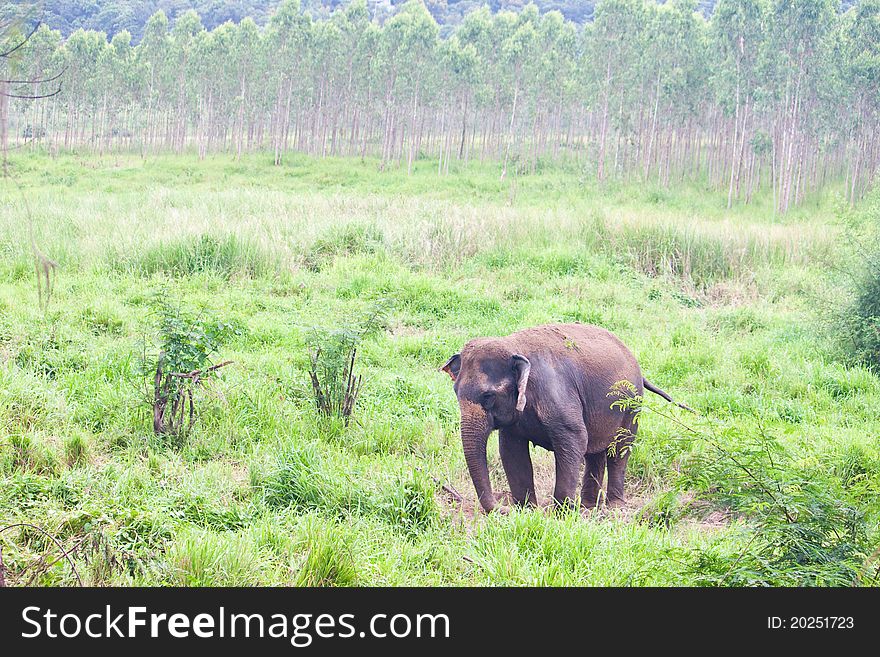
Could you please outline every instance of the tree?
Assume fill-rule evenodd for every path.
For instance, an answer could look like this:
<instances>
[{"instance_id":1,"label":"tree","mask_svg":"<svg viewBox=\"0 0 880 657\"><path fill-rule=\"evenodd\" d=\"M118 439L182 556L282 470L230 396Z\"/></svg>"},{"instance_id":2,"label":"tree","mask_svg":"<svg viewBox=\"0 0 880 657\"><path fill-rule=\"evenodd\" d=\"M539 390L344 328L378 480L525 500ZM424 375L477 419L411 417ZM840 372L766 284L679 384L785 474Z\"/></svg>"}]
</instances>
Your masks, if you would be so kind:
<instances>
[{"instance_id":1,"label":"tree","mask_svg":"<svg viewBox=\"0 0 880 657\"><path fill-rule=\"evenodd\" d=\"M715 72L715 84L719 100L728 115L733 114L733 142L731 152L727 207L731 208L734 198L734 193L738 188L749 125L753 121L754 107L760 83L760 58L766 47L766 24L768 8L762 0L720 0L713 15L712 28L712 44L718 58L718 65Z\"/></svg>"},{"instance_id":2,"label":"tree","mask_svg":"<svg viewBox=\"0 0 880 657\"><path fill-rule=\"evenodd\" d=\"M645 49L645 27L648 23L643 0L607 0L597 6L596 16L592 37L590 59L598 76L597 85L601 99L601 110L597 159L597 175L600 182L606 178L606 167L608 132L612 118L610 114L617 107L617 118L618 146L620 142L620 135L628 128L623 109L632 105L628 97L638 91L636 81L642 65L642 55Z\"/></svg>"},{"instance_id":3,"label":"tree","mask_svg":"<svg viewBox=\"0 0 880 657\"><path fill-rule=\"evenodd\" d=\"M284 0L280 5L270 21L267 31L265 42L272 64L268 71L269 77L276 89L274 106L272 110L274 163L279 166L282 161L282 154L286 148L290 127L290 115L293 90L295 66L301 71L307 59L303 56L311 38L311 19L301 13L299 0Z\"/></svg>"}]
</instances>

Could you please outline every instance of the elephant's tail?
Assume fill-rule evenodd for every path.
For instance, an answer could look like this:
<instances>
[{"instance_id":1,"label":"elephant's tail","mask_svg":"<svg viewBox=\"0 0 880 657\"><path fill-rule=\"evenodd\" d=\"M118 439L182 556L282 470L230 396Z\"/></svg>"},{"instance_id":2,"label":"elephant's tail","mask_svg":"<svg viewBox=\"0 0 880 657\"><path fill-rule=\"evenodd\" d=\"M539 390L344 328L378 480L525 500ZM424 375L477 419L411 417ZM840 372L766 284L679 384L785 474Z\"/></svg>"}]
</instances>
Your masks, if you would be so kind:
<instances>
[{"instance_id":1,"label":"elephant's tail","mask_svg":"<svg viewBox=\"0 0 880 657\"><path fill-rule=\"evenodd\" d=\"M692 413L697 413L693 409L683 403L677 402L667 393L663 390L650 382L647 379L643 378L643 382L644 388L660 396L666 400Z\"/></svg>"}]
</instances>

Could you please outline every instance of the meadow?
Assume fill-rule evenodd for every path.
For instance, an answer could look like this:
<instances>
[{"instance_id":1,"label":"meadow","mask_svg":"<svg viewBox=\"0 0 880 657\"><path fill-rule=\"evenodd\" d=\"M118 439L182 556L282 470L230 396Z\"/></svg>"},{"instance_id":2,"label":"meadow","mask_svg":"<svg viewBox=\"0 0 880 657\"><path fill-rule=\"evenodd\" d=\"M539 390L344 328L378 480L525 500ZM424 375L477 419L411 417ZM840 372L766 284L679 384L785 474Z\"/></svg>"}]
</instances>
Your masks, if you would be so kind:
<instances>
[{"instance_id":1,"label":"meadow","mask_svg":"<svg viewBox=\"0 0 880 657\"><path fill-rule=\"evenodd\" d=\"M880 392L877 374L840 356L822 320L834 303L833 272L847 246L837 196L829 191L780 216L768 195L726 211L726 197L695 183L598 185L572 165L499 180L499 165L475 162L438 177L435 162L418 161L413 172L380 169L375 160L292 157L276 168L267 154L230 158L45 155L13 154L0 193L0 524L30 523L47 531L69 551L82 582L100 585L839 585L870 583L880 515ZM616 333L634 351L647 377L699 412L694 417L656 398L647 399L627 476L628 507L620 511L590 514L516 511L507 516L477 512L457 433L458 409L449 379L436 369L469 339L559 320L598 324ZM185 436L155 436L142 360L156 350L157 310L164 301L234 326L216 359L235 361L197 391L197 420ZM388 306L385 328L361 344L356 365L364 380L351 424L319 416L309 380L309 341L315 327L343 327L379 300ZM50 538L25 526L0 533L8 584L74 585L78 578ZM27 207L31 210L34 242L60 265L47 308L38 304ZM540 496L550 497L552 455L533 447ZM490 466L496 490L507 489L494 438L490 440Z\"/></svg>"}]
</instances>

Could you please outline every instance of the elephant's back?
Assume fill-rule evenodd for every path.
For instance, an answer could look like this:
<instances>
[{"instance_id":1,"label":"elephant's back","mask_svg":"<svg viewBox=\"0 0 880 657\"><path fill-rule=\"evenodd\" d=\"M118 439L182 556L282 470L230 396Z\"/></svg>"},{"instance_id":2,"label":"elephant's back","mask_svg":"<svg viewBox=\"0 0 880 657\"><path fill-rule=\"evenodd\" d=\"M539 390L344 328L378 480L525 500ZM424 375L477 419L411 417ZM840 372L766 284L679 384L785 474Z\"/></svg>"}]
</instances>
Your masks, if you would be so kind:
<instances>
[{"instance_id":1,"label":"elephant's back","mask_svg":"<svg viewBox=\"0 0 880 657\"><path fill-rule=\"evenodd\" d=\"M603 360L620 361L631 361L637 365L635 357L627 346L614 334L606 329L595 325L575 323L562 323L558 324L547 324L521 330L511 336L521 345L537 350L547 350L551 352L567 353L571 358L580 355L597 357Z\"/></svg>"},{"instance_id":2,"label":"elephant's back","mask_svg":"<svg viewBox=\"0 0 880 657\"><path fill-rule=\"evenodd\" d=\"M565 363L575 365L577 370L590 380L591 386L603 388L621 381L628 381L635 385L638 394L642 394L642 375L637 360L631 351L616 335L604 328L589 324L568 323L564 324L548 324L526 329L514 334L523 351L549 356L559 364Z\"/></svg>"}]
</instances>

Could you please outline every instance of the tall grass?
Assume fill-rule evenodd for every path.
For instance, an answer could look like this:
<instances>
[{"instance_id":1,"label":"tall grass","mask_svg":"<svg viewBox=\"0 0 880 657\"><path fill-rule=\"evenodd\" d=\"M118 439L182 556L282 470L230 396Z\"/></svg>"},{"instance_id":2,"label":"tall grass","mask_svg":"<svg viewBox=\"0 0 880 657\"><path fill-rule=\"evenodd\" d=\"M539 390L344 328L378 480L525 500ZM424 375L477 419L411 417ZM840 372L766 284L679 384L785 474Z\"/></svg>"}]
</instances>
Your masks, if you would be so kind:
<instances>
[{"instance_id":1,"label":"tall grass","mask_svg":"<svg viewBox=\"0 0 880 657\"><path fill-rule=\"evenodd\" d=\"M206 273L227 279L237 276L266 276L276 273L281 267L277 257L265 249L254 239L240 237L234 234L219 235L207 234L178 238L165 243L150 245L141 251L129 252L119 252L111 247L107 257L109 266L114 270L127 273L149 276L160 272L172 276L183 276Z\"/></svg>"},{"instance_id":2,"label":"tall grass","mask_svg":"<svg viewBox=\"0 0 880 657\"><path fill-rule=\"evenodd\" d=\"M705 287L721 281L750 279L758 269L791 264L806 264L825 252L828 246L814 231L799 234L792 228L774 231L749 229L727 224L708 226L704 224L654 224L637 222L624 224L619 230L607 227L606 237L610 251L623 253L638 271L653 276L669 276L686 280L698 287Z\"/></svg>"},{"instance_id":3,"label":"tall grass","mask_svg":"<svg viewBox=\"0 0 880 657\"><path fill-rule=\"evenodd\" d=\"M223 534L201 531L188 531L179 536L171 548L168 559L172 569L169 575L169 584L181 586L251 586L260 582L260 558L252 542L246 537L228 533Z\"/></svg>"},{"instance_id":4,"label":"tall grass","mask_svg":"<svg viewBox=\"0 0 880 657\"><path fill-rule=\"evenodd\" d=\"M306 527L306 554L293 582L299 586L355 586L358 580L357 569L352 551L350 537L336 526L318 522L313 517Z\"/></svg>"},{"instance_id":5,"label":"tall grass","mask_svg":"<svg viewBox=\"0 0 880 657\"><path fill-rule=\"evenodd\" d=\"M253 184L217 189L199 184L168 186L161 184L157 167L98 170L89 176L112 175L107 184L115 185L118 176L138 182L133 191L121 187L113 193L65 190L60 194L53 185L36 186L29 192L41 201L40 242L64 267L107 268L124 273L186 275L203 272L226 278L234 276L271 276L297 265L317 271L337 256L386 250L411 266L445 272L482 253L565 248L582 252L601 250L620 257L643 274L679 276L700 287L775 265L811 263L833 245L835 231L828 225L809 220L771 224L759 213L746 214L736 220L725 219L710 205L689 207L688 216L623 189L609 196L596 189L582 188L574 173L558 172L560 188L584 189L580 194L537 208L530 193L514 204L499 190L462 200L424 193L436 176L417 170L413 184L387 193L334 185L292 186L271 167L251 162L245 170L259 174L264 189L254 189ZM8 253L12 271L23 273L28 249L15 203L0 212L3 239L0 250ZM307 163L341 173L351 162ZM471 175L482 181L480 170L444 184L459 190ZM222 173L226 166L221 158L204 168ZM364 171L365 183L377 174Z\"/></svg>"}]
</instances>

